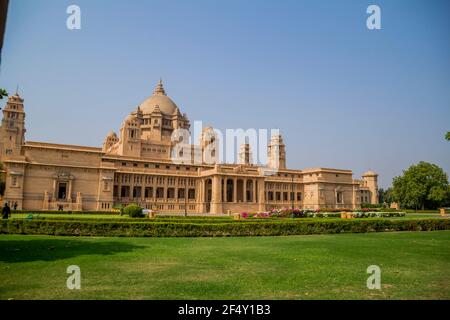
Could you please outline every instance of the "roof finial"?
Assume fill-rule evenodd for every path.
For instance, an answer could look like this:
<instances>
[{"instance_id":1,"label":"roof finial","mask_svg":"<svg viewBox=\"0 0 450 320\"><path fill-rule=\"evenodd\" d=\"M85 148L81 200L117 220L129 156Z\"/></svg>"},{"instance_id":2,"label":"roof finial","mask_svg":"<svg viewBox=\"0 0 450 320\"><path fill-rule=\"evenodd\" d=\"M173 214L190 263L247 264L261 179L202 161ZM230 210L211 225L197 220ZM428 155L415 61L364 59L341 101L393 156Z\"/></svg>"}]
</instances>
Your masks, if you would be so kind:
<instances>
[{"instance_id":1,"label":"roof finial","mask_svg":"<svg viewBox=\"0 0 450 320\"><path fill-rule=\"evenodd\" d=\"M162 80L161 77L153 93L155 95L166 95L166 93L164 89Z\"/></svg>"},{"instance_id":2,"label":"roof finial","mask_svg":"<svg viewBox=\"0 0 450 320\"><path fill-rule=\"evenodd\" d=\"M15 93L18 97L19 95L19 84L16 85L16 91Z\"/></svg>"}]
</instances>

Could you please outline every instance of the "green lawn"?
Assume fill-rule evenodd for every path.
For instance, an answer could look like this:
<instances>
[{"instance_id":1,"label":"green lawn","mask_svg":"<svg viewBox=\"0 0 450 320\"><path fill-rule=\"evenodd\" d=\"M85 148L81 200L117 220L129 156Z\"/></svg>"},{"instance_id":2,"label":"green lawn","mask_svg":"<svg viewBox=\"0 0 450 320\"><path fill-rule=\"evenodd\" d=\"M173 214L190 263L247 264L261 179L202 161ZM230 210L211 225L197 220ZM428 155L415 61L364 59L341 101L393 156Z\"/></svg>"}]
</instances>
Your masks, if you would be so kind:
<instances>
[{"instance_id":1,"label":"green lawn","mask_svg":"<svg viewBox=\"0 0 450 320\"><path fill-rule=\"evenodd\" d=\"M349 234L312 236L223 238L85 238L38 236L0 236L0 299L338 299L450 299L450 231L430 232ZM78 292L66 289L66 268L70 265L80 265L82 277L82 288ZM370 290L366 289L367 269L368 265L379 265L382 272L382 290Z\"/></svg>"}]
</instances>

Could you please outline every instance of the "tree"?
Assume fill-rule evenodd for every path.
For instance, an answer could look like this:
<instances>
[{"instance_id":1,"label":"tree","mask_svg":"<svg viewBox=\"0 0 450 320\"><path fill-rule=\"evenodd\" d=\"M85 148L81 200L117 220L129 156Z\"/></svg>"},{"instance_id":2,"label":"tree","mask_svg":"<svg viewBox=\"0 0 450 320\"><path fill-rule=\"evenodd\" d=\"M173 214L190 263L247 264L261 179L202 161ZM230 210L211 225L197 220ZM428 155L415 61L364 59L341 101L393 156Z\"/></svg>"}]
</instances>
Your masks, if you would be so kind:
<instances>
[{"instance_id":1,"label":"tree","mask_svg":"<svg viewBox=\"0 0 450 320\"><path fill-rule=\"evenodd\" d=\"M4 89L1 89L0 87L0 99L3 99L3 97L7 97L8 96L8 92Z\"/></svg>"},{"instance_id":2,"label":"tree","mask_svg":"<svg viewBox=\"0 0 450 320\"><path fill-rule=\"evenodd\" d=\"M419 208L423 209L427 208L434 209L448 202L450 194L450 189L447 175L441 168L436 165L425 162L420 162L419 164L411 166L411 167L404 171L402 176L394 177L393 182L392 194L394 200L404 207L417 209Z\"/></svg>"},{"instance_id":3,"label":"tree","mask_svg":"<svg viewBox=\"0 0 450 320\"><path fill-rule=\"evenodd\" d=\"M392 189L391 187L386 189L380 188L378 192L379 198L379 203L383 204L385 203L389 205L390 204L394 201L392 193Z\"/></svg>"},{"instance_id":4,"label":"tree","mask_svg":"<svg viewBox=\"0 0 450 320\"><path fill-rule=\"evenodd\" d=\"M450 131L446 133L445 138L447 141L450 141Z\"/></svg>"}]
</instances>

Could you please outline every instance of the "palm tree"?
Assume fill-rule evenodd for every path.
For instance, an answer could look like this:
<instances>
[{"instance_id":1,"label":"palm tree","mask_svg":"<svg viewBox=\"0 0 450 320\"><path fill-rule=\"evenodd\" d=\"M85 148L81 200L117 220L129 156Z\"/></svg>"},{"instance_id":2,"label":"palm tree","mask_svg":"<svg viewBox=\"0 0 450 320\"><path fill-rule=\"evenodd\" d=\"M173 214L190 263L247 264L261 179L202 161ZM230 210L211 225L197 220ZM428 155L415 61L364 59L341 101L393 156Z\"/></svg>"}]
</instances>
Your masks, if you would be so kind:
<instances>
[{"instance_id":1,"label":"palm tree","mask_svg":"<svg viewBox=\"0 0 450 320\"><path fill-rule=\"evenodd\" d=\"M450 141L450 132L447 132L445 136L445 139L448 141Z\"/></svg>"}]
</instances>

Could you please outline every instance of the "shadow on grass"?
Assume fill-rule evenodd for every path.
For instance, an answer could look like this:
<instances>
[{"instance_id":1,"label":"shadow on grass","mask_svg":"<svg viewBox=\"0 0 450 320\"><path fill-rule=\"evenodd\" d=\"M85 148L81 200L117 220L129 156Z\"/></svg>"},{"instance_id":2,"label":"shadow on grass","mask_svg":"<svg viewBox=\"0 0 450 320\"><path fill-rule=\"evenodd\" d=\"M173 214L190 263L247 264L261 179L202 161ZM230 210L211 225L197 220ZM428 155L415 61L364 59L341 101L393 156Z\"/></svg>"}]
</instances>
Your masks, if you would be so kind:
<instances>
[{"instance_id":1,"label":"shadow on grass","mask_svg":"<svg viewBox=\"0 0 450 320\"><path fill-rule=\"evenodd\" d=\"M0 262L14 263L38 261L53 261L76 257L83 255L112 255L124 252L130 252L145 247L117 241L102 241L74 239L35 239L11 240L0 240Z\"/></svg>"}]
</instances>

